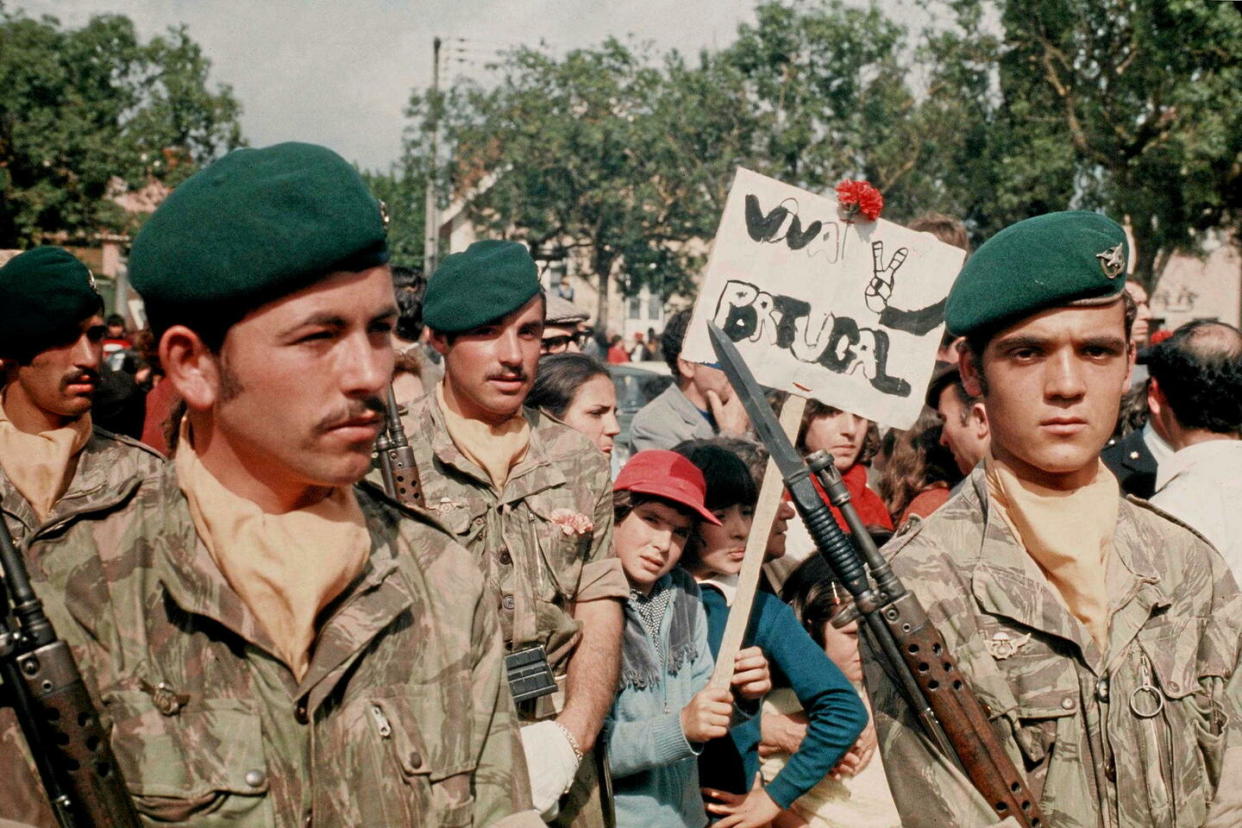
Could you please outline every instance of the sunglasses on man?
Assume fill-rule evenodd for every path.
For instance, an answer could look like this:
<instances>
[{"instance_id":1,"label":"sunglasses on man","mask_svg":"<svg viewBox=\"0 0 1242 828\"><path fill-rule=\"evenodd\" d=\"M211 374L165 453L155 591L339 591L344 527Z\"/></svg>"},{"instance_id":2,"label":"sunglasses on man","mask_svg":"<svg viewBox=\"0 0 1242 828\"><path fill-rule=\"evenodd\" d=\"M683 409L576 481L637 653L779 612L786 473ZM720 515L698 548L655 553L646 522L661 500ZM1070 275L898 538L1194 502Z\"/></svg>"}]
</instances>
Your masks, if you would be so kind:
<instances>
[{"instance_id":1,"label":"sunglasses on man","mask_svg":"<svg viewBox=\"0 0 1242 828\"><path fill-rule=\"evenodd\" d=\"M561 334L545 337L541 341L541 353L548 354L562 353L567 350L571 343L580 347L585 340L586 334L582 332L576 332L572 334Z\"/></svg>"}]
</instances>

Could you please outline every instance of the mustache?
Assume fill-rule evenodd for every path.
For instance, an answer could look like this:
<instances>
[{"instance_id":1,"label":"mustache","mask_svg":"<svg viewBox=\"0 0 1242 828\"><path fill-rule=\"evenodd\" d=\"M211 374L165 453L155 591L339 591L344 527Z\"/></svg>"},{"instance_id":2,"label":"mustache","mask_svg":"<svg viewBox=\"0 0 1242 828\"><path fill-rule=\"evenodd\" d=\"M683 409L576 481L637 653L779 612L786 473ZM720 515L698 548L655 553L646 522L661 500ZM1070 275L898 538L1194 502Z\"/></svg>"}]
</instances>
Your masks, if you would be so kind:
<instances>
[{"instance_id":1,"label":"mustache","mask_svg":"<svg viewBox=\"0 0 1242 828\"><path fill-rule=\"evenodd\" d=\"M384 417L386 413L386 404L379 396L369 396L364 398L351 400L341 409L336 410L325 416L316 424L315 429L320 432L326 432L347 422L364 416L369 413L377 413Z\"/></svg>"},{"instance_id":2,"label":"mustache","mask_svg":"<svg viewBox=\"0 0 1242 828\"><path fill-rule=\"evenodd\" d=\"M60 382L60 387L62 391L67 389L69 385L80 384L91 384L98 385L100 380L100 376L98 372L92 369L77 369L64 375Z\"/></svg>"},{"instance_id":3,"label":"mustache","mask_svg":"<svg viewBox=\"0 0 1242 828\"><path fill-rule=\"evenodd\" d=\"M528 375L524 368L518 367L511 370L500 371L487 374L487 380L503 380L510 381L515 380L524 382L528 379Z\"/></svg>"}]
</instances>

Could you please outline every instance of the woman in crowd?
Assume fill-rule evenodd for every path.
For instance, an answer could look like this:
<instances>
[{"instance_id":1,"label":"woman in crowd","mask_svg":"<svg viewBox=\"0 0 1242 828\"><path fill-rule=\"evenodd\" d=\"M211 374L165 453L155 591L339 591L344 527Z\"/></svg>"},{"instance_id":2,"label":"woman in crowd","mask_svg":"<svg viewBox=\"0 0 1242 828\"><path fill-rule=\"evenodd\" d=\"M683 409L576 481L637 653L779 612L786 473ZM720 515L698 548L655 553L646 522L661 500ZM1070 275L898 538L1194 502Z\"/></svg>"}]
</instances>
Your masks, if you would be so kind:
<instances>
[{"instance_id":1,"label":"woman in crowd","mask_svg":"<svg viewBox=\"0 0 1242 828\"><path fill-rule=\"evenodd\" d=\"M872 828L899 828L901 821L890 792L881 758L875 750L875 731L870 725L839 767L791 805L775 825L806 825L812 828L852 828L857 825ZM808 633L857 690L864 702L857 620L844 620L852 614L846 591L837 584L825 560L814 556L801 565L786 582L782 595ZM779 774L802 739L806 718L792 692L777 687L764 702L762 754L766 757L761 769L765 778L772 778ZM843 624L839 628L832 623L834 619Z\"/></svg>"},{"instance_id":2,"label":"woman in crowd","mask_svg":"<svg viewBox=\"0 0 1242 828\"><path fill-rule=\"evenodd\" d=\"M768 660L774 685L791 687L808 716L809 723L801 746L766 787L751 787L759 772L759 720L751 719L734 726L727 737L709 743L699 761L709 813L721 818L719 825L729 828L754 828L765 825L829 773L857 739L867 720L865 709L850 684L799 625L791 610L772 594L756 591L750 630L745 644L759 646ZM709 481L706 505L720 525L700 521L683 554L682 564L699 584L708 620L708 640L714 652L720 647L757 499L757 487L747 467L737 455L710 441L691 441L677 446L677 451L692 461Z\"/></svg>"},{"instance_id":3,"label":"woman in crowd","mask_svg":"<svg viewBox=\"0 0 1242 828\"><path fill-rule=\"evenodd\" d=\"M616 416L617 404L616 391L606 367L595 359L582 353L563 353L542 357L539 362L537 376L525 404L539 409L585 435L604 453L612 454L614 439L621 431Z\"/></svg>"},{"instance_id":4,"label":"woman in crowd","mask_svg":"<svg viewBox=\"0 0 1242 828\"><path fill-rule=\"evenodd\" d=\"M604 725L613 779L618 827L681 826L700 828L708 822L700 792L696 758L705 742L726 735L733 711L730 691L708 687L714 663L707 641L707 621L694 580L676 566L686 543L700 522L719 523L703 504L706 486L702 473L687 459L671 451L654 450L637 453L622 470L614 486L615 531L614 547L632 591L626 604L619 692ZM760 699L770 687L766 665L756 647L739 653L732 684L743 698Z\"/></svg>"},{"instance_id":5,"label":"woman in crowd","mask_svg":"<svg viewBox=\"0 0 1242 828\"><path fill-rule=\"evenodd\" d=\"M933 410L925 407L913 427L897 435L890 458L880 480L879 489L896 527L902 526L910 516L927 517L948 499L950 490L961 478L952 454L941 442L942 424L938 414Z\"/></svg>"}]
</instances>

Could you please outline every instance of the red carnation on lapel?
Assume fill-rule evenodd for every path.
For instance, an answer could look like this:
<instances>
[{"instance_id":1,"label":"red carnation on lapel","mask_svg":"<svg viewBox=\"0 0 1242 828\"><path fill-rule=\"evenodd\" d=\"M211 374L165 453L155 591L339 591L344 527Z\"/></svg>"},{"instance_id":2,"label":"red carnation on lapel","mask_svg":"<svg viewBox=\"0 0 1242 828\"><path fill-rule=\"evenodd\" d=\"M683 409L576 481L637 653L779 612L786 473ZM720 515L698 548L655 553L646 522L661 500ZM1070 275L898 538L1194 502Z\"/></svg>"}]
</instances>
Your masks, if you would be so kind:
<instances>
[{"instance_id":1,"label":"red carnation on lapel","mask_svg":"<svg viewBox=\"0 0 1242 828\"><path fill-rule=\"evenodd\" d=\"M867 181L847 179L840 182L836 187L837 200L846 220L851 221L860 214L870 221L874 221L879 217L884 205L883 195Z\"/></svg>"}]
</instances>

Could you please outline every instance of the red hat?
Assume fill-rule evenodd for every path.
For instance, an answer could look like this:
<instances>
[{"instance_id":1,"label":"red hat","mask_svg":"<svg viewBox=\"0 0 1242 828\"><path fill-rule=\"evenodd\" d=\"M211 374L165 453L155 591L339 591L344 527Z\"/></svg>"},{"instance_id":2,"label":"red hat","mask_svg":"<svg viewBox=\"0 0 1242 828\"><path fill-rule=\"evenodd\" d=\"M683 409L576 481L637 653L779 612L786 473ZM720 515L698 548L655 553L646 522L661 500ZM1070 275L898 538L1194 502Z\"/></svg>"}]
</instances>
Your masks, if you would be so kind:
<instances>
[{"instance_id":1,"label":"red hat","mask_svg":"<svg viewBox=\"0 0 1242 828\"><path fill-rule=\"evenodd\" d=\"M693 510L704 520L714 525L720 525L720 521L705 507L706 483L702 472L688 459L673 451L653 449L639 452L631 457L623 468L614 484L614 491L629 491L658 496L686 506Z\"/></svg>"}]
</instances>

